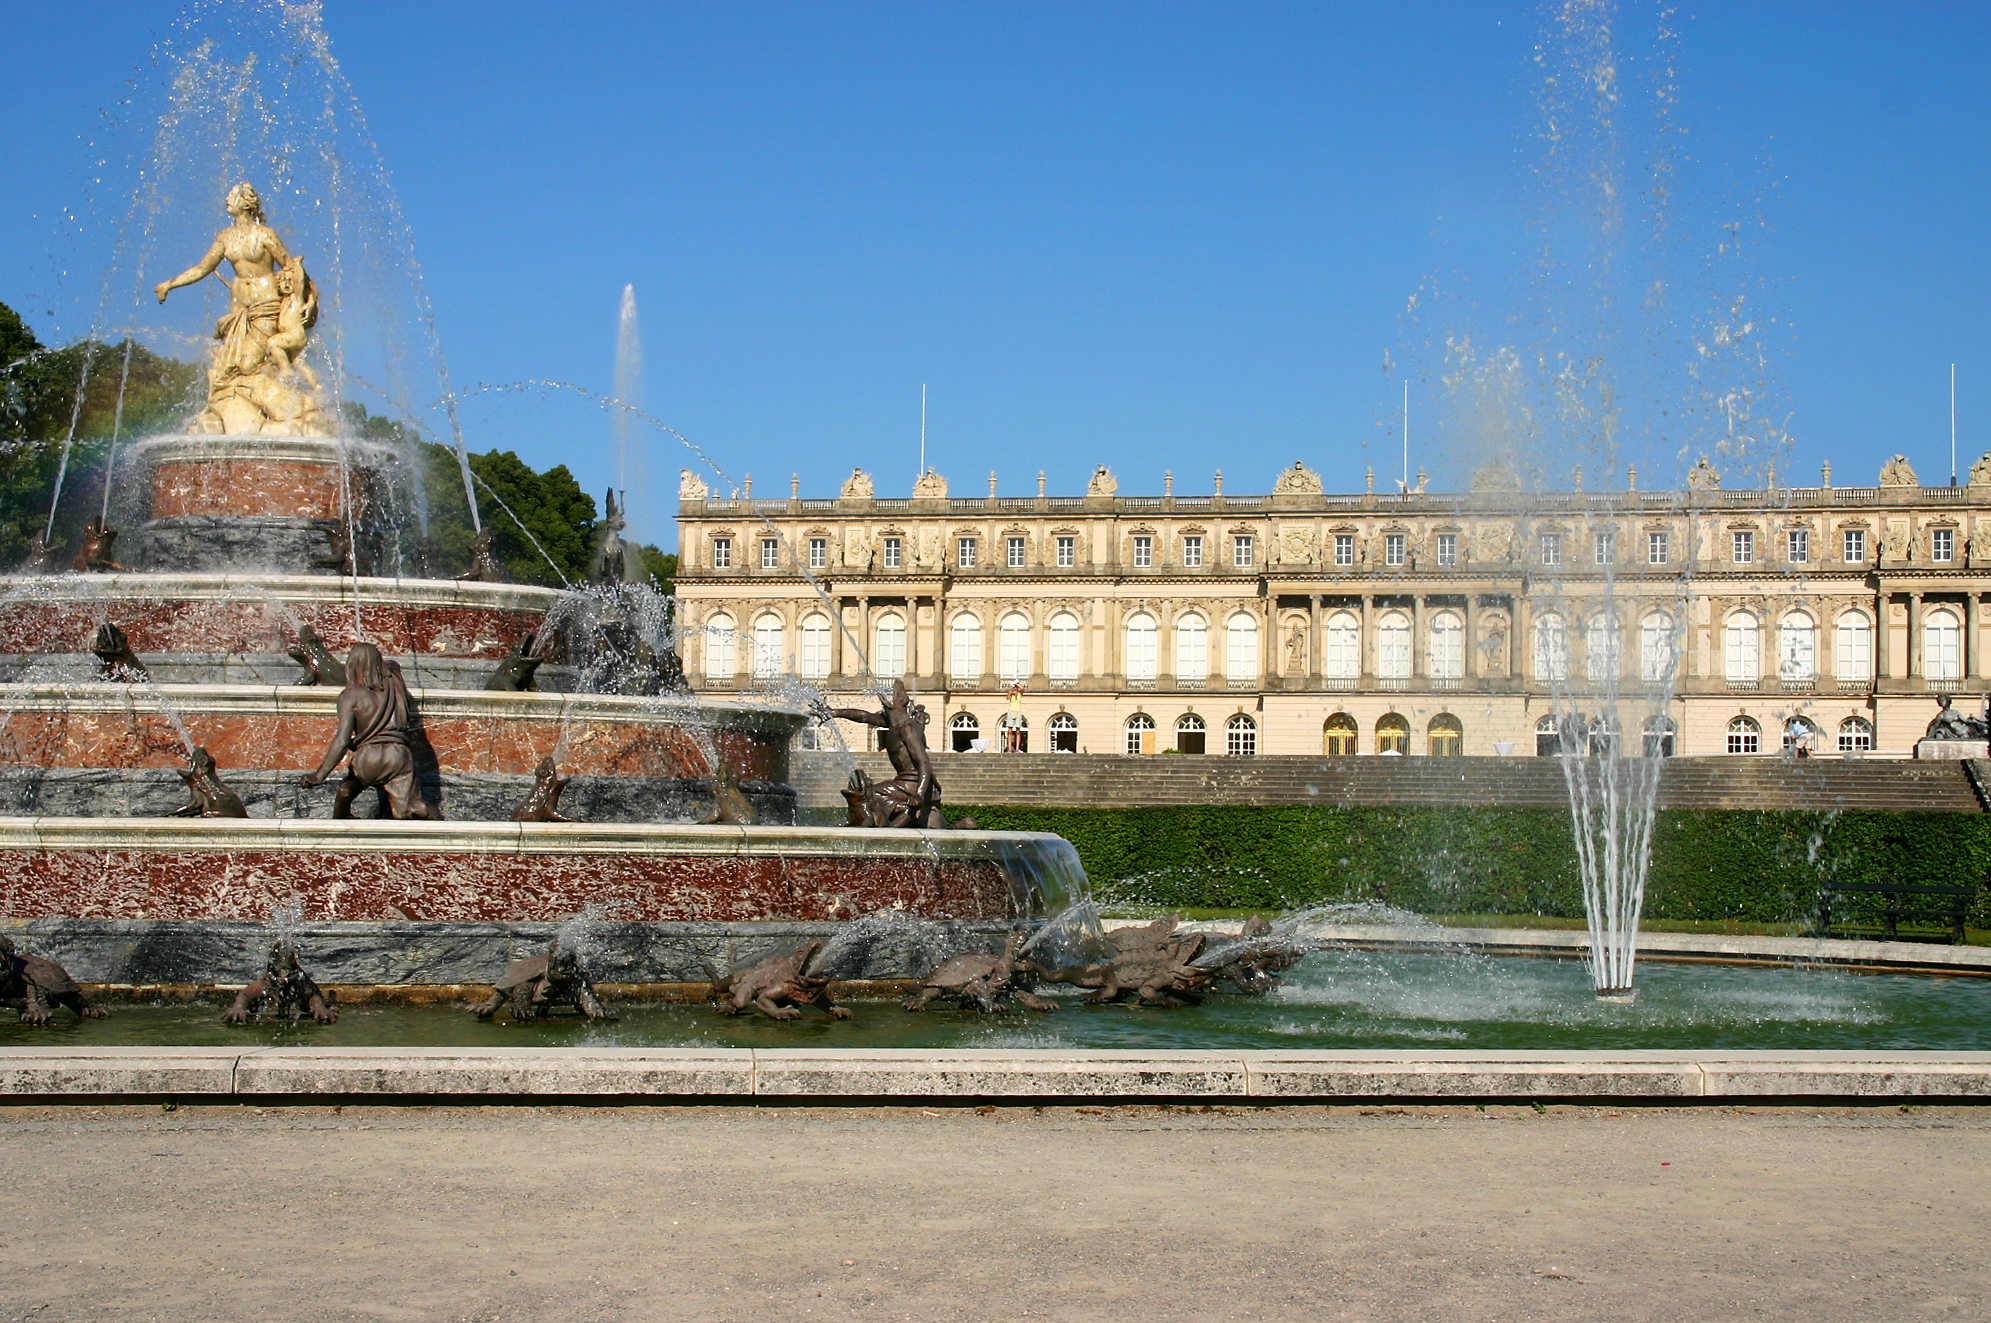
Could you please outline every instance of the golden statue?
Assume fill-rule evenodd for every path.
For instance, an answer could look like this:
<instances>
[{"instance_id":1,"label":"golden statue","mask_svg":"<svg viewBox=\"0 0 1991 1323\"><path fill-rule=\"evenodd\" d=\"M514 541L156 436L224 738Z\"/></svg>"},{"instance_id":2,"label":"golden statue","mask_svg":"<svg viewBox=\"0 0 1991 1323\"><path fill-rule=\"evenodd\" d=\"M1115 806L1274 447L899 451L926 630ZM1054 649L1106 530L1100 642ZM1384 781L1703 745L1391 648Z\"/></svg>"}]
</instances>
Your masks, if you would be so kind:
<instances>
[{"instance_id":1,"label":"golden statue","mask_svg":"<svg viewBox=\"0 0 1991 1323\"><path fill-rule=\"evenodd\" d=\"M278 234L265 223L260 198L246 181L231 189L224 203L233 223L219 234L201 262L154 288L161 304L173 289L191 285L216 273L224 258L232 265L229 311L216 325L209 375L208 402L189 430L210 434L330 436L333 424L318 396L318 377L303 360L309 335L318 315L318 293L300 258L290 256Z\"/></svg>"}]
</instances>

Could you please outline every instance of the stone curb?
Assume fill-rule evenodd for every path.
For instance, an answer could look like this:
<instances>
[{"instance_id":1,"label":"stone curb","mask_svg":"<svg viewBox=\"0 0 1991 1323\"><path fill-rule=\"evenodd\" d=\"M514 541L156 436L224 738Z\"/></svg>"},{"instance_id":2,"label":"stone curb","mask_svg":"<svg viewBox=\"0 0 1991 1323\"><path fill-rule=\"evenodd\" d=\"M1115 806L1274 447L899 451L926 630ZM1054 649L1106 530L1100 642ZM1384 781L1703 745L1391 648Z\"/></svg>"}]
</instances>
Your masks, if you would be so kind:
<instances>
[{"instance_id":1,"label":"stone curb","mask_svg":"<svg viewBox=\"0 0 1991 1323\"><path fill-rule=\"evenodd\" d=\"M506 1099L813 1100L854 1104L918 1101L1144 1099L1178 1101L1475 1101L1608 1100L1691 1103L1715 1100L1858 1102L1897 1100L1991 1101L1991 1052L1941 1053L1606 1051L1581 1052L1463 1051L1333 1053L947 1050L405 1048L29 1047L0 1050L0 1102L181 1098L434 1100Z\"/></svg>"}]
</instances>

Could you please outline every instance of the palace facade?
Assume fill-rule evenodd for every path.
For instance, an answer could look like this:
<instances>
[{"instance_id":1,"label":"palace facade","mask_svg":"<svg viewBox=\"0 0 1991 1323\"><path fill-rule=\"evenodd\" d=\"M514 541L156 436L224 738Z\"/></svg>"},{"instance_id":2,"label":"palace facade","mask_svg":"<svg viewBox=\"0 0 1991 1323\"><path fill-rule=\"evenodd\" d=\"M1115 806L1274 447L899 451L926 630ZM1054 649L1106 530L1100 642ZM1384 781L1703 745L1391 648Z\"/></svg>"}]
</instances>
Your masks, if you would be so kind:
<instances>
[{"instance_id":1,"label":"palace facade","mask_svg":"<svg viewBox=\"0 0 1991 1323\"><path fill-rule=\"evenodd\" d=\"M1820 487L1725 490L1704 459L1683 491L1523 493L1510 473L1490 465L1465 493L1324 493L1319 476L1296 462L1262 495L1195 495L1123 496L1104 467L1079 497L1003 495L954 497L942 475L928 470L907 498L881 498L858 470L835 499L715 497L687 471L680 488L678 593L685 669L699 693L778 690L797 678L851 705L876 681L903 677L927 708L935 747L993 748L1013 737L1026 749L1101 753L1523 755L1555 751L1558 739L1623 740L1628 753L1771 755L1797 743L1815 756L1909 756L1944 694L1983 695L1991 683L1991 455L1959 487L1924 487L1898 456L1873 487Z\"/></svg>"}]
</instances>

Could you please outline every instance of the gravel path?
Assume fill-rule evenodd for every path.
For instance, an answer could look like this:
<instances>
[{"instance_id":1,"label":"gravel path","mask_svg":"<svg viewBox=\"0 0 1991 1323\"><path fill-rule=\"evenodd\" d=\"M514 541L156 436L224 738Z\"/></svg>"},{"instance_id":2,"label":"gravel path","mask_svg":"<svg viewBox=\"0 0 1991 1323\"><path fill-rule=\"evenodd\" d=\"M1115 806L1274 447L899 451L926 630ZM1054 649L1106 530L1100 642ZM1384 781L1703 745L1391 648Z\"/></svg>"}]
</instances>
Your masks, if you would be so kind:
<instances>
[{"instance_id":1,"label":"gravel path","mask_svg":"<svg viewBox=\"0 0 1991 1323\"><path fill-rule=\"evenodd\" d=\"M102 1323L119 1320L1006 1320L1553 1320L1898 1319L1991 1317L1991 1109L1601 1109L1581 1107L1170 1109L321 1108L0 1107L0 1323Z\"/></svg>"}]
</instances>

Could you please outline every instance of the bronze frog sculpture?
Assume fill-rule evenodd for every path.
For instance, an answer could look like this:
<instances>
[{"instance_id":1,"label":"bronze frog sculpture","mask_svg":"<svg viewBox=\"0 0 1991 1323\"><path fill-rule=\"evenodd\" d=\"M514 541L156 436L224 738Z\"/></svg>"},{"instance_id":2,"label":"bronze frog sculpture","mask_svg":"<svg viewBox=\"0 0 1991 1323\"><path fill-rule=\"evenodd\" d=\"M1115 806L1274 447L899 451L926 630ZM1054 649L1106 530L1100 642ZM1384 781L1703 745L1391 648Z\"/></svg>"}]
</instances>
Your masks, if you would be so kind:
<instances>
[{"instance_id":1,"label":"bronze frog sculpture","mask_svg":"<svg viewBox=\"0 0 1991 1323\"><path fill-rule=\"evenodd\" d=\"M287 655L304 667L307 674L295 683L300 686L324 685L342 688L346 685L346 672L344 664L334 657L315 628L308 623L298 626L298 642L287 650Z\"/></svg>"},{"instance_id":2,"label":"bronze frog sculpture","mask_svg":"<svg viewBox=\"0 0 1991 1323\"><path fill-rule=\"evenodd\" d=\"M715 996L724 998L718 1012L730 1016L754 1009L778 1021L800 1018L802 1006L815 1005L837 1019L853 1019L853 1012L834 1003L828 991L828 976L809 972L809 966L823 951L824 942L814 940L792 954L771 956L743 973L713 977Z\"/></svg>"},{"instance_id":3,"label":"bronze frog sculpture","mask_svg":"<svg viewBox=\"0 0 1991 1323\"><path fill-rule=\"evenodd\" d=\"M112 622L105 621L99 625L93 640L92 650L100 662L98 679L122 683L147 682L151 679L150 672L135 655L124 632Z\"/></svg>"},{"instance_id":4,"label":"bronze frog sculpture","mask_svg":"<svg viewBox=\"0 0 1991 1323\"><path fill-rule=\"evenodd\" d=\"M529 633L517 640L512 652L499 663L484 686L485 691L506 692L530 692L536 689L535 673L545 659L532 653L537 637Z\"/></svg>"},{"instance_id":5,"label":"bronze frog sculpture","mask_svg":"<svg viewBox=\"0 0 1991 1323\"><path fill-rule=\"evenodd\" d=\"M602 1003L580 963L578 953L555 938L541 954L510 962L489 998L469 1008L480 1019L488 1019L509 1003L512 1020L521 1023L547 1017L555 1005L570 1005L588 1020L611 1020L618 1018Z\"/></svg>"},{"instance_id":6,"label":"bronze frog sculpture","mask_svg":"<svg viewBox=\"0 0 1991 1323\"><path fill-rule=\"evenodd\" d=\"M524 822L575 822L558 811L560 796L573 778L558 776L554 759L549 756L540 761L535 770L535 782L512 816L512 820Z\"/></svg>"},{"instance_id":7,"label":"bronze frog sculpture","mask_svg":"<svg viewBox=\"0 0 1991 1323\"><path fill-rule=\"evenodd\" d=\"M1035 967L1018 959L1021 937L1012 933L1001 953L970 952L950 957L924 979L921 987L902 1003L908 1011L921 1011L938 999L953 999L962 1010L974 1005L989 1013L999 1012L1005 999L1012 999L1031 1010L1050 1012L1058 1007L1017 984L1019 978L1035 983Z\"/></svg>"},{"instance_id":8,"label":"bronze frog sculpture","mask_svg":"<svg viewBox=\"0 0 1991 1323\"><path fill-rule=\"evenodd\" d=\"M190 767L177 773L187 785L190 797L188 803L175 810L173 816L245 818L249 816L241 798L219 779L215 761L205 747L196 747L189 756Z\"/></svg>"},{"instance_id":9,"label":"bronze frog sculpture","mask_svg":"<svg viewBox=\"0 0 1991 1323\"><path fill-rule=\"evenodd\" d=\"M699 825L727 824L740 825L752 825L756 819L752 805L740 788L737 774L722 762L716 771L713 780L714 805L709 813L697 821Z\"/></svg>"},{"instance_id":10,"label":"bronze frog sculpture","mask_svg":"<svg viewBox=\"0 0 1991 1323\"><path fill-rule=\"evenodd\" d=\"M304 1015L321 1024L335 1023L338 1017L330 996L301 968L295 945L278 939L271 944L263 973L240 992L222 1018L225 1023L242 1024L265 1015L295 1023Z\"/></svg>"},{"instance_id":11,"label":"bronze frog sculpture","mask_svg":"<svg viewBox=\"0 0 1991 1323\"><path fill-rule=\"evenodd\" d=\"M54 1005L65 1006L82 1018L107 1018L108 1012L88 1001L75 981L59 964L41 957L18 954L11 937L0 933L0 1005L20 1010L22 1023L38 1026L45 1025L52 1021Z\"/></svg>"}]
</instances>

